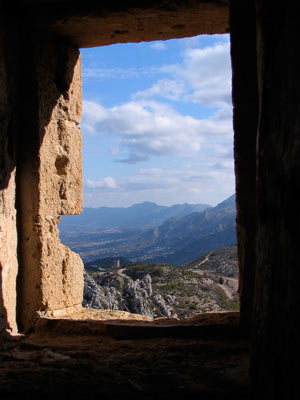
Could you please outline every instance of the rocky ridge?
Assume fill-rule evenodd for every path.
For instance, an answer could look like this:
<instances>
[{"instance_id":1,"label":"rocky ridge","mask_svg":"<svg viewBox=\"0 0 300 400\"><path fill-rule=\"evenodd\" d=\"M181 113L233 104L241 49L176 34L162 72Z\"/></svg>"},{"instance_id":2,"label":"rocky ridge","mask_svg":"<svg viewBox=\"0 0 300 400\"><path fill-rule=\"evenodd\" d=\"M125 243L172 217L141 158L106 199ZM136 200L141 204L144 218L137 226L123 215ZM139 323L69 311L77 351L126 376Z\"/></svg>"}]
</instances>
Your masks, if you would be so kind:
<instances>
[{"instance_id":1,"label":"rocky ridge","mask_svg":"<svg viewBox=\"0 0 300 400\"><path fill-rule=\"evenodd\" d=\"M218 261L212 256L211 252L204 256L204 260L195 262L189 267L176 267L171 265L154 263L146 264L140 263L118 268L112 268L104 272L96 270L84 273L84 295L83 306L88 308L118 310L144 315L151 318L165 317L169 318L173 317L181 319L189 317L202 312L238 310L239 306L237 291L238 282L236 264L236 247L227 248L217 251ZM208 263L209 258L213 258L214 266Z\"/></svg>"},{"instance_id":2,"label":"rocky ridge","mask_svg":"<svg viewBox=\"0 0 300 400\"><path fill-rule=\"evenodd\" d=\"M144 315L153 318L160 316L169 317L173 317L173 310L171 306L175 304L175 296L157 294L153 294L151 275L147 274L141 279L132 280L128 277L112 279L110 283L113 286L108 286L108 280L105 284L103 279L100 284L97 284L94 279L85 272L84 277L85 286L84 287L84 295L83 306L89 308L101 309L122 310L127 311L131 313ZM106 275L104 279L108 277Z\"/></svg>"}]
</instances>

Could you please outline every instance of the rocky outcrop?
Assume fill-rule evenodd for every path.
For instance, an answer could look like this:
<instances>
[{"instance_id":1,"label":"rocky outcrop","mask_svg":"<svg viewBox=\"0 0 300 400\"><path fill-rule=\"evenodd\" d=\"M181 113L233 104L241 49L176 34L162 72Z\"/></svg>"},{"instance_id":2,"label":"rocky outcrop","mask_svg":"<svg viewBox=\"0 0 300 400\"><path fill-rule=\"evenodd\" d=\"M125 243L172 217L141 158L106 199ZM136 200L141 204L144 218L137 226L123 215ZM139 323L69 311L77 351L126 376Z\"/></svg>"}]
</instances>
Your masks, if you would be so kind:
<instances>
[{"instance_id":1,"label":"rocky outcrop","mask_svg":"<svg viewBox=\"0 0 300 400\"><path fill-rule=\"evenodd\" d=\"M127 311L131 313L144 315L152 318L157 317L167 317L176 316L172 306L176 301L176 297L167 294L163 295L153 292L151 275L147 274L141 279L134 280L124 275L115 276L109 273L105 273L97 279L98 283L84 271L84 291L83 306L96 309L106 309Z\"/></svg>"},{"instance_id":2,"label":"rocky outcrop","mask_svg":"<svg viewBox=\"0 0 300 400\"><path fill-rule=\"evenodd\" d=\"M199 313L209 312L238 310L239 306L237 291L238 280L231 271L236 270L236 247L216 251L217 255L210 260L211 252L204 256L204 270L198 266L200 260L196 260L196 268L193 264L190 268L178 267L166 264L147 263L149 264L138 263L119 268L112 268L104 272L96 270L83 273L85 284L83 306L96 309L126 311L134 314L138 314L153 318L161 317L185 319Z\"/></svg>"},{"instance_id":3,"label":"rocky outcrop","mask_svg":"<svg viewBox=\"0 0 300 400\"><path fill-rule=\"evenodd\" d=\"M83 306L86 307L98 309L108 309L117 310L119 301L118 297L118 293L115 287L108 287L106 288L99 285L84 271L84 289Z\"/></svg>"}]
</instances>

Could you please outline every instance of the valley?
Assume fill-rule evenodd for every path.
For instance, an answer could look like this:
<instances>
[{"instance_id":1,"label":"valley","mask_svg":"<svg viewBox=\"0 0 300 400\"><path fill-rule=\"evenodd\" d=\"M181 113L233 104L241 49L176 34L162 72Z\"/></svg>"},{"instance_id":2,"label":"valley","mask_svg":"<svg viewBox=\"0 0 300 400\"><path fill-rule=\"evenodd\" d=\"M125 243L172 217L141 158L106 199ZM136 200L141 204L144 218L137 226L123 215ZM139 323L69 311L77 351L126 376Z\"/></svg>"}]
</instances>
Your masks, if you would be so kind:
<instances>
[{"instance_id":1,"label":"valley","mask_svg":"<svg viewBox=\"0 0 300 400\"><path fill-rule=\"evenodd\" d=\"M88 308L125 311L153 318L171 318L184 319L203 312L234 311L239 310L237 256L235 218L236 214L235 199L234 195L214 207L204 204L191 205L187 204L164 207L148 202L134 205L128 208L114 208L85 209L81 215L64 217L60 226L61 240L74 251L79 253L85 264L83 305Z\"/></svg>"},{"instance_id":2,"label":"valley","mask_svg":"<svg viewBox=\"0 0 300 400\"><path fill-rule=\"evenodd\" d=\"M98 216L99 209L89 209L87 218L79 216L68 216L68 223L65 222L65 217L59 226L61 241L80 255L84 262L91 261L98 258L124 256L135 262L139 261L169 263L179 266L184 265L212 250L236 244L235 215L236 217L235 199L234 195L215 207L200 205L205 209L201 211L195 211L185 214L192 206L186 205L182 208L174 205L168 212L164 209L164 215L169 215L176 210L175 215L165 220L160 225L149 227L158 219L157 214L161 215L161 211L157 211L153 203L136 205L135 212L141 211L140 224L138 214L127 211L126 217L122 217L118 223L114 216L110 226ZM82 229L83 220L87 222ZM120 215L119 208L115 214ZM110 208L109 214L113 213Z\"/></svg>"}]
</instances>

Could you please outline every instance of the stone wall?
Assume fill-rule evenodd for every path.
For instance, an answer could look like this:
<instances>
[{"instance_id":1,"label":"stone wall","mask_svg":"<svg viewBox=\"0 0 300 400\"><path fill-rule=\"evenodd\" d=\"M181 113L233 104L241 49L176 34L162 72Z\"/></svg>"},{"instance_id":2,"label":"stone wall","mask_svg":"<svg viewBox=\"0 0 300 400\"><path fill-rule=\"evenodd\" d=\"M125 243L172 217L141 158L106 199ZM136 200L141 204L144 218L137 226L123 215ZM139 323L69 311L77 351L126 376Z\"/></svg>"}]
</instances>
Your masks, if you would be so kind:
<instances>
[{"instance_id":1,"label":"stone wall","mask_svg":"<svg viewBox=\"0 0 300 400\"><path fill-rule=\"evenodd\" d=\"M5 14L1 7L0 56L0 332L9 331L15 333L19 330L27 330L33 327L37 312L62 314L68 310L81 305L83 293L83 265L80 258L60 243L57 225L61 214L80 213L82 205L82 184L81 133L78 125L81 118L81 74L80 55L78 49L72 45L54 37L38 35L20 22L18 18Z\"/></svg>"},{"instance_id":2,"label":"stone wall","mask_svg":"<svg viewBox=\"0 0 300 400\"><path fill-rule=\"evenodd\" d=\"M59 215L80 213L82 205L82 172L81 149L81 133L78 125L81 119L81 68L79 51L73 46L58 40L37 40L33 38L31 50L27 47L26 51L30 58L28 66L28 79L23 85L24 98L28 98L27 106L22 109L27 122L20 141L22 148L18 161L17 179L19 183L18 208L20 223L20 261L22 268L20 273L19 314L22 329L27 330L33 326L37 311L48 313L66 312L66 308L80 307L83 294L83 265L79 256L60 243L58 229Z\"/></svg>"},{"instance_id":3,"label":"stone wall","mask_svg":"<svg viewBox=\"0 0 300 400\"><path fill-rule=\"evenodd\" d=\"M206 33L226 33L229 25L229 1L168 0L126 1L120 7L115 0L99 2L95 0L75 3L68 0L43 1L30 0L18 2L0 2L0 168L0 331L16 331L16 298L18 303L19 328L27 331L33 328L37 312L58 313L81 304L83 283L81 260L59 242L57 226L60 214L81 212L81 197L80 132L78 126L80 119L80 59L77 47L122 42L174 38ZM296 2L275 2L268 0L231 0L231 15L235 149L235 163L237 179L237 218L241 283L241 323L252 335L252 353L250 373L250 397L299 399L297 383L299 334L297 319L300 302L299 201L300 161L300 81L299 76L300 64L298 11Z\"/></svg>"},{"instance_id":4,"label":"stone wall","mask_svg":"<svg viewBox=\"0 0 300 400\"><path fill-rule=\"evenodd\" d=\"M241 324L245 332L250 332L253 306L255 267L256 209L256 148L258 117L258 93L256 47L256 14L255 5L252 0L243 1L237 0L232 0L230 21L231 29L231 51L233 78L232 85L234 116L234 148L236 183L237 218L236 222L238 245L240 306Z\"/></svg>"},{"instance_id":5,"label":"stone wall","mask_svg":"<svg viewBox=\"0 0 300 400\"><path fill-rule=\"evenodd\" d=\"M299 249L300 227L299 199L300 191L300 83L299 75L300 67L299 35L300 31L297 2L277 3L267 1L257 1L257 38L260 118L259 119L257 145L257 222L256 271L254 305L253 350L251 365L251 392L253 399L259 389L262 398L285 399L299 399L299 326L298 319L300 303L300 253Z\"/></svg>"},{"instance_id":6,"label":"stone wall","mask_svg":"<svg viewBox=\"0 0 300 400\"><path fill-rule=\"evenodd\" d=\"M12 78L15 68L14 63L15 59L14 54L7 46L7 33L6 29L10 21L4 21L1 17L1 7L0 9L0 22L1 26L0 31L0 334L6 331L14 333L17 333L16 318L16 283L18 270L17 251L17 238L16 219L15 196L15 163L16 159L15 148L15 121L14 117L16 84L12 84ZM11 40L13 42L13 34Z\"/></svg>"},{"instance_id":7,"label":"stone wall","mask_svg":"<svg viewBox=\"0 0 300 400\"><path fill-rule=\"evenodd\" d=\"M7 187L1 191L0 200L0 284L1 288L0 309L0 330L6 330L13 333L17 333L16 318L16 283L18 270L17 253L17 241L16 218L16 210L14 206L15 200L15 170L11 174Z\"/></svg>"},{"instance_id":8,"label":"stone wall","mask_svg":"<svg viewBox=\"0 0 300 400\"><path fill-rule=\"evenodd\" d=\"M50 0L41 2L32 0L27 1L22 13L31 24L38 29L44 30L51 34L58 34L66 38L79 47L88 47L106 45L116 43L134 42L180 38L202 34L212 34L229 32L229 0L141 0L128 0L121 2L117 0L104 0L100 2L96 0L87 0L83 2L76 2L69 0L62 0L56 1L55 8Z\"/></svg>"},{"instance_id":9,"label":"stone wall","mask_svg":"<svg viewBox=\"0 0 300 400\"><path fill-rule=\"evenodd\" d=\"M69 0L43 1L28 0L15 3L6 1L1 3L1 21L5 38L1 39L1 75L0 86L4 88L0 111L2 120L1 141L4 164L2 171L5 176L1 189L2 211L0 218L2 229L2 243L0 280L2 284L0 310L3 315L1 326L16 330L16 312L18 327L22 332L33 329L37 313L66 314L67 310L81 305L83 285L82 263L79 257L59 242L57 225L61 214L80 213L82 198L81 155L80 131L78 127L81 116L81 87L79 46L101 45L122 42L161 39L190 36L203 33L226 33L229 28L229 0L215 1L187 0L183 1L155 0L142 2L131 0L122 4L114 0L100 3L93 0L75 4ZM5 121L8 106L11 115L9 131Z\"/></svg>"}]
</instances>

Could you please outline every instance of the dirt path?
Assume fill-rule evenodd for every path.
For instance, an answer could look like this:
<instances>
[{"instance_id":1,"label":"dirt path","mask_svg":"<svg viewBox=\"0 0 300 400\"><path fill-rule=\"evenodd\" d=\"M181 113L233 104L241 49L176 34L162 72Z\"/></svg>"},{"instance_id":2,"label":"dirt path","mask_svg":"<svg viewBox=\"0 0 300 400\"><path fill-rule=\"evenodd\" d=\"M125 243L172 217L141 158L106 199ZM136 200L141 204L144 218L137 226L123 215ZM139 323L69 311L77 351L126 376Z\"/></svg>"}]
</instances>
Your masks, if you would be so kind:
<instances>
[{"instance_id":1,"label":"dirt path","mask_svg":"<svg viewBox=\"0 0 300 400\"><path fill-rule=\"evenodd\" d=\"M118 269L116 272L118 273L116 274L123 278L128 279L130 278L125 274L122 272L127 268L121 268L123 269Z\"/></svg>"},{"instance_id":2,"label":"dirt path","mask_svg":"<svg viewBox=\"0 0 300 400\"><path fill-rule=\"evenodd\" d=\"M231 288L236 292L238 291L239 281L237 278L226 278L228 277L224 278L224 282L226 282L226 285Z\"/></svg>"},{"instance_id":3,"label":"dirt path","mask_svg":"<svg viewBox=\"0 0 300 400\"><path fill-rule=\"evenodd\" d=\"M210 251L206 256L205 259L198 264L197 267L198 268L202 265L209 260L209 257L211 253Z\"/></svg>"},{"instance_id":4,"label":"dirt path","mask_svg":"<svg viewBox=\"0 0 300 400\"><path fill-rule=\"evenodd\" d=\"M229 289L227 285L225 284L219 284L219 286L225 293L230 300L233 299L234 295L233 289Z\"/></svg>"},{"instance_id":5,"label":"dirt path","mask_svg":"<svg viewBox=\"0 0 300 400\"><path fill-rule=\"evenodd\" d=\"M223 277L224 283L222 284L218 284L219 286L230 300L234 298L235 293L237 293L238 289L238 279L236 278L231 278ZM200 270L194 270L192 271L204 277L205 274L210 274L211 272L212 271ZM207 285L208 284L212 284L215 282L209 278L205 277ZM201 264L205 262L206 260L207 259L203 260Z\"/></svg>"}]
</instances>

